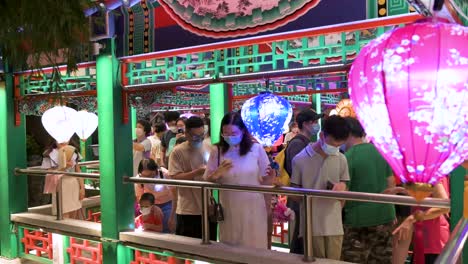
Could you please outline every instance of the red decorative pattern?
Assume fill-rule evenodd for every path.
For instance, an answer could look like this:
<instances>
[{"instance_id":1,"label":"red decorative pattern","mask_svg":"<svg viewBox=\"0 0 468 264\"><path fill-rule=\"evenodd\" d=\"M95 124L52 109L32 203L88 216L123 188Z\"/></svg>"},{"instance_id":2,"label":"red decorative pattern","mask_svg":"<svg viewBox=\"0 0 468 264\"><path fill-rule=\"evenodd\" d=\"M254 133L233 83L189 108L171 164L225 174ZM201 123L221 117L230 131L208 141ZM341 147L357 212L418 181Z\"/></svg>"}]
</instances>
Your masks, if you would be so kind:
<instances>
[{"instance_id":1,"label":"red decorative pattern","mask_svg":"<svg viewBox=\"0 0 468 264\"><path fill-rule=\"evenodd\" d=\"M76 264L80 263L87 264L102 264L102 243L93 242L86 240L82 240L74 238L70 238L70 246L67 250L70 256L70 264Z\"/></svg>"},{"instance_id":2,"label":"red decorative pattern","mask_svg":"<svg viewBox=\"0 0 468 264\"><path fill-rule=\"evenodd\" d=\"M24 229L24 237L20 240L24 245L25 254L31 254L31 251L36 250L35 255L39 257L46 257L49 259L53 259L52 233L47 233L35 230Z\"/></svg>"},{"instance_id":3,"label":"red decorative pattern","mask_svg":"<svg viewBox=\"0 0 468 264\"><path fill-rule=\"evenodd\" d=\"M320 2L316 0L307 3L301 8L289 15L279 18L274 22L261 25L254 25L250 27L243 28L239 28L235 30L223 31L213 31L201 28L188 23L173 10L171 6L164 1L160 0L159 3L170 16L173 20L177 22L181 27L189 31L198 35L215 38L237 37L249 35L254 35L258 33L276 29L277 28L285 25L297 19L306 13Z\"/></svg>"},{"instance_id":4,"label":"red decorative pattern","mask_svg":"<svg viewBox=\"0 0 468 264\"><path fill-rule=\"evenodd\" d=\"M101 212L93 212L89 210L88 213L88 217L87 215L86 221L90 221L98 223L101 223Z\"/></svg>"},{"instance_id":5,"label":"red decorative pattern","mask_svg":"<svg viewBox=\"0 0 468 264\"><path fill-rule=\"evenodd\" d=\"M275 222L274 221L273 226L272 236L280 238L281 242L281 244L284 244L285 242L285 237L288 233L288 228L287 228L285 223L281 223ZM288 198L285 196L279 196L278 199L278 203L283 203L285 206Z\"/></svg>"}]
</instances>

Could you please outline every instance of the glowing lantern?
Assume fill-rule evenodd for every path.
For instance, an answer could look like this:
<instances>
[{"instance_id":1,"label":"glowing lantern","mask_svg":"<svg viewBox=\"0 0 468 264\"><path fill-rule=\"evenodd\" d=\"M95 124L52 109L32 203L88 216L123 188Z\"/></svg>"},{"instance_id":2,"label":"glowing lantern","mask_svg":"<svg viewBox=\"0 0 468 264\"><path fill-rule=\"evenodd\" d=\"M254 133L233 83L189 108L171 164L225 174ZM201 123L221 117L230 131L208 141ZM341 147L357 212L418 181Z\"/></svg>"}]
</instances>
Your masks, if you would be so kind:
<instances>
[{"instance_id":1,"label":"glowing lantern","mask_svg":"<svg viewBox=\"0 0 468 264\"><path fill-rule=\"evenodd\" d=\"M56 106L46 111L45 111L41 119L43 126L49 134L51 136L59 143L68 142L75 132L74 127L74 123L77 112L73 109L65 106Z\"/></svg>"},{"instance_id":2,"label":"glowing lantern","mask_svg":"<svg viewBox=\"0 0 468 264\"><path fill-rule=\"evenodd\" d=\"M272 146L280 138L283 133L283 127L289 123L292 117L292 108L288 101L282 97L277 96L269 92L262 92L257 96L246 101L242 106L241 113L243 120L249 131L259 142L265 146Z\"/></svg>"},{"instance_id":3,"label":"glowing lantern","mask_svg":"<svg viewBox=\"0 0 468 264\"><path fill-rule=\"evenodd\" d=\"M431 194L433 185L464 161L468 153L468 69L468 29L462 26L447 23L423 21L387 32L364 47L351 68L349 79L350 94L356 111L369 137L387 160L396 174L406 186L411 195L420 200Z\"/></svg>"},{"instance_id":4,"label":"glowing lantern","mask_svg":"<svg viewBox=\"0 0 468 264\"><path fill-rule=\"evenodd\" d=\"M96 114L88 112L84 110L77 112L74 124L76 133L81 140L86 141L88 137L92 135L93 132L97 129L98 125L98 117Z\"/></svg>"},{"instance_id":5,"label":"glowing lantern","mask_svg":"<svg viewBox=\"0 0 468 264\"><path fill-rule=\"evenodd\" d=\"M342 117L356 117L356 114L353 108L353 107L352 103L350 99L342 99L337 105L335 110L336 114ZM332 114L331 112L330 115Z\"/></svg>"}]
</instances>

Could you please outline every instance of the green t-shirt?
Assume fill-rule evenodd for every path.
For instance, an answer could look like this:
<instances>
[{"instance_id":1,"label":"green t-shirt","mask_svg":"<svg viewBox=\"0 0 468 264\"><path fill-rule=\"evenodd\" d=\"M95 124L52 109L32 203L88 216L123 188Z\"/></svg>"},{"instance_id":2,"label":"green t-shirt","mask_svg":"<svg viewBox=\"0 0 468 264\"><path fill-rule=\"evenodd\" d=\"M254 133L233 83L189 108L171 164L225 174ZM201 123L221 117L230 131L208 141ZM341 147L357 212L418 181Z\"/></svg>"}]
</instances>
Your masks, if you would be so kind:
<instances>
[{"instance_id":1,"label":"green t-shirt","mask_svg":"<svg viewBox=\"0 0 468 264\"><path fill-rule=\"evenodd\" d=\"M350 179L348 183L349 191L375 193L380 193L387 188L387 178L392 175L392 171L390 167L377 150L374 145L367 143L352 146L345 154L348 164ZM394 205L388 204L365 202L361 202L347 201L345 205L345 225L353 227L367 227L380 225L392 222L395 218L395 210Z\"/></svg>"}]
</instances>

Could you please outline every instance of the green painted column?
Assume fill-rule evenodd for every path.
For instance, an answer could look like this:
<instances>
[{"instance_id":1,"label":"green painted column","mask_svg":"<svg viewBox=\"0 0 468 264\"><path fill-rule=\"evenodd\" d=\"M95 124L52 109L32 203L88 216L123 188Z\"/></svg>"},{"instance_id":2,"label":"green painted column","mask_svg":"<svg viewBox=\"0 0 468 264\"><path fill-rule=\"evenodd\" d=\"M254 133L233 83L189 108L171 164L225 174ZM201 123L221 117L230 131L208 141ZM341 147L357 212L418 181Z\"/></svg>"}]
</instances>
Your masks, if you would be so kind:
<instances>
[{"instance_id":1,"label":"green painted column","mask_svg":"<svg viewBox=\"0 0 468 264\"><path fill-rule=\"evenodd\" d=\"M450 175L450 198L451 202L450 223L450 227L452 231L455 228L461 217L463 217L464 199L464 180L466 173L466 169L460 166L454 170ZM468 264L468 247L466 243L462 254L463 262L464 264Z\"/></svg>"},{"instance_id":2,"label":"green painted column","mask_svg":"<svg viewBox=\"0 0 468 264\"><path fill-rule=\"evenodd\" d=\"M27 164L26 153L26 141L25 120L24 116L21 116L21 126L15 126L14 93L13 74L7 73L5 82L0 82L0 253L2 257L9 258L16 258L18 255L18 236L14 233L12 224L9 217L13 213L23 212L27 211L27 176L14 176L14 169L17 167L25 168Z\"/></svg>"},{"instance_id":3,"label":"green painted column","mask_svg":"<svg viewBox=\"0 0 468 264\"><path fill-rule=\"evenodd\" d=\"M229 104L230 103L231 93L230 88L227 84L219 83L217 84L211 84L209 89L210 111L211 133L211 138L212 144L218 143L220 138L220 127L221 121L224 116L229 110L231 108Z\"/></svg>"},{"instance_id":4,"label":"green painted column","mask_svg":"<svg viewBox=\"0 0 468 264\"><path fill-rule=\"evenodd\" d=\"M133 170L132 153L132 130L130 124L123 124L122 119L122 98L121 94L122 88L119 84L118 79L118 62L115 55L115 44L114 40L109 40L106 44L105 49L98 57L96 62L97 74L98 107L99 125L99 144L100 170L102 235L103 245L103 259L105 264L125 263L119 258L118 247L119 231L127 231L134 228L134 214L133 210L134 190L132 184L123 184L123 177L132 175Z\"/></svg>"}]
</instances>

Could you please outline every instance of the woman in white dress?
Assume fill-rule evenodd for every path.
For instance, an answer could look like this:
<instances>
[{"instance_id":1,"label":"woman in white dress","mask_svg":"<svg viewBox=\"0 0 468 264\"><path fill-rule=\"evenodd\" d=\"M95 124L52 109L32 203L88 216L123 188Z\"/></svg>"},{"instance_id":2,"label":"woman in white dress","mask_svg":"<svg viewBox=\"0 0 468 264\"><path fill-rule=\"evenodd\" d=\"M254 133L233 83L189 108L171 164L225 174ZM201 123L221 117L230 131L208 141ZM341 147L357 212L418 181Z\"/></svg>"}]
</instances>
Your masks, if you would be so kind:
<instances>
[{"instance_id":1,"label":"woman in white dress","mask_svg":"<svg viewBox=\"0 0 468 264\"><path fill-rule=\"evenodd\" d=\"M52 214L57 215L56 206L56 191L62 191L62 209L63 217L68 218L79 218L79 211L83 207L81 202L85 196L84 182L83 179L68 176L64 175L48 175L46 178L44 193L52 193ZM67 143L54 143L49 149L45 151L42 164L42 169L59 170L66 172L80 172L79 166L77 164L81 157L74 147ZM61 186L57 186L59 179L61 179Z\"/></svg>"},{"instance_id":2,"label":"woman in white dress","mask_svg":"<svg viewBox=\"0 0 468 264\"><path fill-rule=\"evenodd\" d=\"M212 149L207 165L207 169L204 176L206 180L226 184L257 185L270 184L275 172L269 168L269 160L264 150L260 144L254 143L243 122L239 113L229 113L222 118L221 127L222 136L218 145ZM219 223L220 233L220 242L235 246L242 246L256 248L267 249L268 244L267 237L267 209L263 194L246 192L220 191L220 202L224 210L224 221Z\"/></svg>"}]
</instances>

